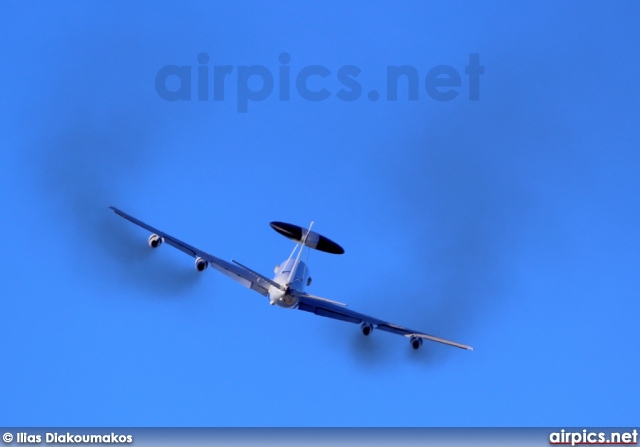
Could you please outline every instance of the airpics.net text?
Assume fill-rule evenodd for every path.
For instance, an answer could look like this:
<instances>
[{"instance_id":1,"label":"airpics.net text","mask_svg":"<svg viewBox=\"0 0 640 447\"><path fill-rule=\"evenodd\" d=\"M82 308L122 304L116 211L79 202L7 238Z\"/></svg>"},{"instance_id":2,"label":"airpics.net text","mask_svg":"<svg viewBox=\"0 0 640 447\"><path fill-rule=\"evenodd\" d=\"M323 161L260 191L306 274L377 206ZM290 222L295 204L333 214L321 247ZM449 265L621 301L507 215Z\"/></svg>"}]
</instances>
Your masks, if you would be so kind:
<instances>
[{"instance_id":1,"label":"airpics.net text","mask_svg":"<svg viewBox=\"0 0 640 447\"><path fill-rule=\"evenodd\" d=\"M358 101L363 95L363 85L358 78L363 72L357 65L342 65L335 71L323 65L307 65L297 68L288 52L279 54L277 76L266 65L211 65L209 53L201 52L197 57L197 65L165 65L158 70L155 77L155 89L160 98L169 101L191 101L194 96L199 101L226 101L234 86L238 112L247 113L250 102L266 101L277 89L277 100L290 101L294 92L303 100L316 102L326 100L334 96L341 101ZM469 53L463 76L458 69L449 65L437 65L430 68L422 78L419 70L411 65L386 65L386 101L397 101L401 98L411 101L420 101L421 83L428 97L437 101L450 101L459 97L463 88L467 88L468 100L478 101L480 97L480 76L484 74L484 66L480 65L479 53ZM368 100L374 102L382 98L378 89L372 88L365 94ZM331 92L333 86L335 94Z\"/></svg>"}]
</instances>

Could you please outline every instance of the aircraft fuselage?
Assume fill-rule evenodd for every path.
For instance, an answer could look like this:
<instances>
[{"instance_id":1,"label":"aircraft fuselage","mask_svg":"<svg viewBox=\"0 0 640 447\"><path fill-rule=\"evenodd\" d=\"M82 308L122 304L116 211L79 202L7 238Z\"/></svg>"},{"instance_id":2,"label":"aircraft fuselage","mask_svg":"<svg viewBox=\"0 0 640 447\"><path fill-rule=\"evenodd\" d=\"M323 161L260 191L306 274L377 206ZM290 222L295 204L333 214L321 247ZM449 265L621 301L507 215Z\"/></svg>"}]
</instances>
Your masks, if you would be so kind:
<instances>
[{"instance_id":1,"label":"aircraft fuselage","mask_svg":"<svg viewBox=\"0 0 640 447\"><path fill-rule=\"evenodd\" d=\"M309 270L304 262L299 261L296 267L295 259L288 259L280 264L275 271L276 275L272 280L279 284L285 285L289 282L289 288L297 291L302 292L309 281ZM271 305L277 305L284 308L295 308L298 303L298 299L289 293L289 289L283 291L273 286L270 286L268 292ZM293 275L291 275L291 270L295 268Z\"/></svg>"}]
</instances>

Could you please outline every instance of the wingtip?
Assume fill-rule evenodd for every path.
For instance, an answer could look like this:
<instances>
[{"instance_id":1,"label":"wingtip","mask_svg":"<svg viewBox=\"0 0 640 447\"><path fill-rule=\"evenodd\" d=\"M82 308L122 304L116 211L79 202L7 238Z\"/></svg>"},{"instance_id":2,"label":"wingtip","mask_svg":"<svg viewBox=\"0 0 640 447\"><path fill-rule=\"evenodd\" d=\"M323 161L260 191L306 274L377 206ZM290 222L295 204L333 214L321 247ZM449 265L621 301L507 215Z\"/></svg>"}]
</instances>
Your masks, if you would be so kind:
<instances>
[{"instance_id":1,"label":"wingtip","mask_svg":"<svg viewBox=\"0 0 640 447\"><path fill-rule=\"evenodd\" d=\"M108 208L118 215L119 215L128 219L128 218L125 213L124 213L120 210L117 208L113 206L109 206Z\"/></svg>"}]
</instances>

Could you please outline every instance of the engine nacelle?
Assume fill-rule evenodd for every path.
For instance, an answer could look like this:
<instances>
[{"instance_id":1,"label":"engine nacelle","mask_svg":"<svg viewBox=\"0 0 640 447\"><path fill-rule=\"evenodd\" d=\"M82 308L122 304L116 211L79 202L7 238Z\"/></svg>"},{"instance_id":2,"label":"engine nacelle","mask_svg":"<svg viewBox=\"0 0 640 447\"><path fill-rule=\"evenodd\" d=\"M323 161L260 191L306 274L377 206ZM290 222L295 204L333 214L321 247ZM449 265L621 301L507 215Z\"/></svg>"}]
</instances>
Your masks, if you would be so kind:
<instances>
[{"instance_id":1,"label":"engine nacelle","mask_svg":"<svg viewBox=\"0 0 640 447\"><path fill-rule=\"evenodd\" d=\"M416 337L414 336L410 338L410 343L412 348L415 350L419 349L422 346L423 340L421 337Z\"/></svg>"},{"instance_id":2,"label":"engine nacelle","mask_svg":"<svg viewBox=\"0 0 640 447\"><path fill-rule=\"evenodd\" d=\"M195 261L195 269L199 272L201 272L207 269L209 264L206 260L200 257L198 257Z\"/></svg>"},{"instance_id":3,"label":"engine nacelle","mask_svg":"<svg viewBox=\"0 0 640 447\"><path fill-rule=\"evenodd\" d=\"M164 240L163 238L156 234L152 234L148 239L148 243L149 247L153 248L157 248L161 245Z\"/></svg>"},{"instance_id":4,"label":"engine nacelle","mask_svg":"<svg viewBox=\"0 0 640 447\"><path fill-rule=\"evenodd\" d=\"M372 324L365 322L361 324L361 330L364 336L368 336L372 333L374 328Z\"/></svg>"}]
</instances>

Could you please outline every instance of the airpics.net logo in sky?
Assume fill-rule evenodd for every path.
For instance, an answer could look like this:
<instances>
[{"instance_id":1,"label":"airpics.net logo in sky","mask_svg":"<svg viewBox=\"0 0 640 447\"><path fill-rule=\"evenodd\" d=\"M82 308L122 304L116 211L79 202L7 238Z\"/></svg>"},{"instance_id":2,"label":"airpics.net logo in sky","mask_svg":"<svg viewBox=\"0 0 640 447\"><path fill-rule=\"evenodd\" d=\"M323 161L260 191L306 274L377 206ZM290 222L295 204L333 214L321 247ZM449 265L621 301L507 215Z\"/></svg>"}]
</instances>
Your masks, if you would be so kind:
<instances>
[{"instance_id":1,"label":"airpics.net logo in sky","mask_svg":"<svg viewBox=\"0 0 640 447\"><path fill-rule=\"evenodd\" d=\"M351 102L364 98L373 102L381 100L381 93L376 89L368 90L365 96L362 81L362 70L354 65L343 65L336 70L320 65L295 66L289 53L284 52L279 55L279 66L275 71L264 65L210 65L210 55L202 51L197 57L197 65L165 65L156 73L155 86L157 94L166 101L191 101L194 96L199 101L230 101L230 91L235 83L235 98L238 112L245 113L249 110L249 104L266 100L274 95L280 101L290 101L294 95L311 102L324 101L334 97L341 101ZM464 96L465 89L469 100L476 101L480 99L480 76L484 74L484 66L480 65L479 53L471 53L465 66L461 70L449 65L438 65L422 71L411 65L387 65L386 70L386 90L384 98L388 101L408 100L417 101L425 97L437 101L451 101Z\"/></svg>"}]
</instances>

